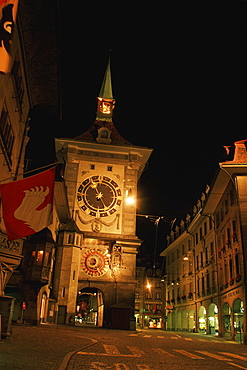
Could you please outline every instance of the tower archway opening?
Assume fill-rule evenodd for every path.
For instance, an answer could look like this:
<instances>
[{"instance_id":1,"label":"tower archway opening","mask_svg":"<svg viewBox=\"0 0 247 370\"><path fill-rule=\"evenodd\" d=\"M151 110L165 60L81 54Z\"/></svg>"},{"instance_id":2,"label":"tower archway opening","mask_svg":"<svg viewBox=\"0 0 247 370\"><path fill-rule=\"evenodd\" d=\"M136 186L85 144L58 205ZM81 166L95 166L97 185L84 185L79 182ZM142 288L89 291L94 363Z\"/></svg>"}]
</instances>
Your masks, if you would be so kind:
<instances>
[{"instance_id":1,"label":"tower archway opening","mask_svg":"<svg viewBox=\"0 0 247 370\"><path fill-rule=\"evenodd\" d=\"M102 327L103 326L104 304L103 295L102 291L96 288L90 288L86 288L82 289L78 292L76 306L76 311L75 324L78 325Z\"/></svg>"}]
</instances>

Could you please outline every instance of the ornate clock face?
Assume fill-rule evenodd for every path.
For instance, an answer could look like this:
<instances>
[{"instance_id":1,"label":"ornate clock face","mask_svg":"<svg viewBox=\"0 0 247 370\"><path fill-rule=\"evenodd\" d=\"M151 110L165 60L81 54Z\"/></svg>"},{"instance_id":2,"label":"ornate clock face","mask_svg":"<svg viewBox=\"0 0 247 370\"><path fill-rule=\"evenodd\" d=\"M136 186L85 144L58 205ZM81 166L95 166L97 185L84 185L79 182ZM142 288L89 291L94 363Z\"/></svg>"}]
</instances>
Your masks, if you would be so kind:
<instances>
[{"instance_id":1,"label":"ornate clock face","mask_svg":"<svg viewBox=\"0 0 247 370\"><path fill-rule=\"evenodd\" d=\"M88 178L83 181L79 187L77 193L77 200L80 208L86 213L91 216L96 217L106 217L111 215L115 213L121 204L122 199L122 195L121 190L116 182L109 177L105 176L96 175Z\"/></svg>"},{"instance_id":2,"label":"ornate clock face","mask_svg":"<svg viewBox=\"0 0 247 370\"><path fill-rule=\"evenodd\" d=\"M82 268L85 273L90 276L101 276L107 272L109 268L109 263L107 255L107 251L99 249L89 249L84 253L83 258Z\"/></svg>"}]
</instances>

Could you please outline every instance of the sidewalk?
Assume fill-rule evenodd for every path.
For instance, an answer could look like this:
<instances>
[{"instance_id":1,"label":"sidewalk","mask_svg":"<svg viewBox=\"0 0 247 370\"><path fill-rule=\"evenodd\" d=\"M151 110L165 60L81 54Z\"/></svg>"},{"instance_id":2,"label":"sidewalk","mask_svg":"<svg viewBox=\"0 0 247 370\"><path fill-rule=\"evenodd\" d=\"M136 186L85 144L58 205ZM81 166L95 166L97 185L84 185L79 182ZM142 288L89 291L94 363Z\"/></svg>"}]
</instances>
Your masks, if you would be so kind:
<instances>
[{"instance_id":1,"label":"sidewalk","mask_svg":"<svg viewBox=\"0 0 247 370\"><path fill-rule=\"evenodd\" d=\"M212 334L206 334L196 333L184 331L166 331L164 332L169 333L174 336L188 337L193 339L194 338L198 338L199 340L212 341L216 341L225 342L233 344L244 344L242 343L242 339L241 337L241 341L235 341L230 338L224 337L219 337L218 335Z\"/></svg>"}]
</instances>

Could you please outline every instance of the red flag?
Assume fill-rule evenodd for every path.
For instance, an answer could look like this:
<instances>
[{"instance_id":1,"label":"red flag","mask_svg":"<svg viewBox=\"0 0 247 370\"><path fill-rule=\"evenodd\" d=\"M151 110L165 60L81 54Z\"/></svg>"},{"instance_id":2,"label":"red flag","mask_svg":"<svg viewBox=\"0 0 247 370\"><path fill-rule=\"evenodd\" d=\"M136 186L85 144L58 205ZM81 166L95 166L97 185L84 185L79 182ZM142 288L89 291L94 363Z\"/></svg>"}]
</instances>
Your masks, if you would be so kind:
<instances>
[{"instance_id":1,"label":"red flag","mask_svg":"<svg viewBox=\"0 0 247 370\"><path fill-rule=\"evenodd\" d=\"M41 230L51 224L51 216L53 208L53 200L55 176L55 167L52 168L41 173L21 180L1 185L0 186L0 192L2 200L2 215L8 237L9 240L13 240L33 234Z\"/></svg>"}]
</instances>

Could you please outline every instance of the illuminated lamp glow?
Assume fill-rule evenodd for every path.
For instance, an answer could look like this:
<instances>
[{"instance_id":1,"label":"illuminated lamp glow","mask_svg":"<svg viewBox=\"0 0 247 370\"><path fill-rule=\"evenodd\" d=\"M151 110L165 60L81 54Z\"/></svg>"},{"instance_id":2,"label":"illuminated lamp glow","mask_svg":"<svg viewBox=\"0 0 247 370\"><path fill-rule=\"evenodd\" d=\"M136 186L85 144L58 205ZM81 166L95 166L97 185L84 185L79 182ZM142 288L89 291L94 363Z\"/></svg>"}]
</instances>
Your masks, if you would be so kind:
<instances>
[{"instance_id":1,"label":"illuminated lamp glow","mask_svg":"<svg viewBox=\"0 0 247 370\"><path fill-rule=\"evenodd\" d=\"M128 205L133 205L135 203L135 199L132 193L132 189L128 189L127 191L126 189L126 198L125 200Z\"/></svg>"}]
</instances>

